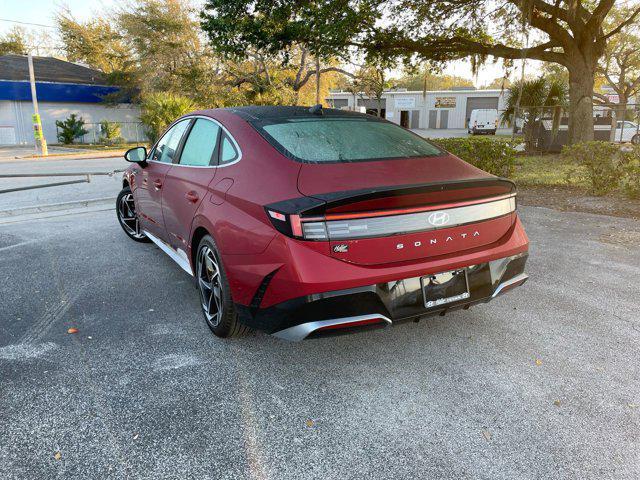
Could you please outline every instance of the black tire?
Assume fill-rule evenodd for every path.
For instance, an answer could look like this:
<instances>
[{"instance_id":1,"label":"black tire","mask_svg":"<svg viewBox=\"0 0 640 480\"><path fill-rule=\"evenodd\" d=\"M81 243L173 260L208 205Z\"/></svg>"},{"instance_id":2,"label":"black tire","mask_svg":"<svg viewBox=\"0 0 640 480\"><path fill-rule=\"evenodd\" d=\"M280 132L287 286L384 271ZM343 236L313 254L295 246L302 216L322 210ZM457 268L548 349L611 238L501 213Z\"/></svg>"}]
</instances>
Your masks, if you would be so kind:
<instances>
[{"instance_id":1,"label":"black tire","mask_svg":"<svg viewBox=\"0 0 640 480\"><path fill-rule=\"evenodd\" d=\"M631 142L634 145L640 145L640 134L636 134L632 137Z\"/></svg>"},{"instance_id":2,"label":"black tire","mask_svg":"<svg viewBox=\"0 0 640 480\"><path fill-rule=\"evenodd\" d=\"M135 209L135 205L130 187L127 186L122 189L117 198L116 203L116 212L119 223L127 236L135 241L147 243L150 242L149 238L142 232Z\"/></svg>"},{"instance_id":3,"label":"black tire","mask_svg":"<svg viewBox=\"0 0 640 480\"><path fill-rule=\"evenodd\" d=\"M215 242L211 236L205 235L200 242L196 253L195 272L197 287L199 291L203 315L208 326L215 335L222 338L237 337L245 335L250 329L239 322L231 296L231 291L221 258ZM215 304L216 310L215 315L212 308ZM216 267L218 272L216 278L215 271ZM214 282L217 277L218 281Z\"/></svg>"}]
</instances>

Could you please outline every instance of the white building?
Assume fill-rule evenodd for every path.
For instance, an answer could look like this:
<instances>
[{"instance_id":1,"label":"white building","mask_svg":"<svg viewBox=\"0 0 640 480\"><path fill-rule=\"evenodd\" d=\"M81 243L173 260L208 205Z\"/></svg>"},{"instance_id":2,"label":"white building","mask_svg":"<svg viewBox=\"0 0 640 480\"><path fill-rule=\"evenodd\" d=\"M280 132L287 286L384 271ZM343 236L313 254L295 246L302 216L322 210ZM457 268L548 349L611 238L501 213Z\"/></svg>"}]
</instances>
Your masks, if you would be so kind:
<instances>
[{"instance_id":1,"label":"white building","mask_svg":"<svg viewBox=\"0 0 640 480\"><path fill-rule=\"evenodd\" d=\"M384 93L381 102L382 115L388 120L408 128L417 129L463 129L467 127L467 122L473 109L494 108L501 112L505 107L506 91L498 90L467 90L419 91L412 91L390 90ZM331 92L326 102L335 108L341 108L359 106L364 106L368 113L376 114L378 106L378 101L359 94L355 95L349 92Z\"/></svg>"},{"instance_id":2,"label":"white building","mask_svg":"<svg viewBox=\"0 0 640 480\"><path fill-rule=\"evenodd\" d=\"M144 140L144 134L139 124L139 109L136 105L125 103L109 106L103 102L104 96L118 92L118 87L108 86L101 72L79 65L50 57L33 57L39 110L44 134L49 144L58 143L56 124L56 120L65 121L73 112L86 122L85 128L90 132L81 141L85 143L97 143L100 134L99 123L104 120L121 123L121 136L128 141ZM34 144L33 124L32 120L33 110L29 78L27 57L20 55L6 55L0 57L0 145Z\"/></svg>"}]
</instances>

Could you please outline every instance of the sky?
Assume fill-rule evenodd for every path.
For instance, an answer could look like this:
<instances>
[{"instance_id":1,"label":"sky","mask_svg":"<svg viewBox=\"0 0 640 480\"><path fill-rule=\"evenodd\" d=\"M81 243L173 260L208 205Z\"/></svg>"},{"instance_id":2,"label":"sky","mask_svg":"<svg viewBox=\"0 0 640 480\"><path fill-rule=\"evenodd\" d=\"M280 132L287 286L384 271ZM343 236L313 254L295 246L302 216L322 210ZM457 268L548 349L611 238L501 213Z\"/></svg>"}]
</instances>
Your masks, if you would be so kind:
<instances>
[{"instance_id":1,"label":"sky","mask_svg":"<svg viewBox=\"0 0 640 480\"><path fill-rule=\"evenodd\" d=\"M99 12L125 2L116 0L28 0L24 1L12 0L0 0L0 34L4 33L16 25L20 25L34 32L41 31L55 33L55 29L45 27L54 25L55 14L59 9L67 7L78 20L86 20L95 12ZM444 73L470 79L479 87L488 84L497 77L502 77L504 73L501 62L495 64L489 62L481 68L476 78L471 74L471 65L469 61L457 61L448 65ZM526 74L534 74L538 69L537 62L527 61ZM38 24L45 26L23 25L14 22L22 22ZM518 65L514 70L519 77L520 66ZM201 2L199 0L195 0L195 4Z\"/></svg>"}]
</instances>

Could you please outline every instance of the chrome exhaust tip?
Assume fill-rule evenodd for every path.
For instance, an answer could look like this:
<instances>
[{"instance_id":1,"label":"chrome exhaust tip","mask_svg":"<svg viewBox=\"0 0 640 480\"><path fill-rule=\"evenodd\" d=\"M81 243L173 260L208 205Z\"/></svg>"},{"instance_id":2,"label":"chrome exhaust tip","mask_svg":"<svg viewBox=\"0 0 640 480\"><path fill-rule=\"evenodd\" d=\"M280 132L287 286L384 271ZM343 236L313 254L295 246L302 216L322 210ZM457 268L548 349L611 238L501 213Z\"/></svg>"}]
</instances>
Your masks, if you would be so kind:
<instances>
[{"instance_id":1,"label":"chrome exhaust tip","mask_svg":"<svg viewBox=\"0 0 640 480\"><path fill-rule=\"evenodd\" d=\"M393 324L391 320L385 316L378 314L368 314L364 315L323 320L304 323L278 331L272 334L273 336L290 341L299 341L303 340L313 333L324 333L338 332L343 329L363 328L377 325L386 326Z\"/></svg>"}]
</instances>

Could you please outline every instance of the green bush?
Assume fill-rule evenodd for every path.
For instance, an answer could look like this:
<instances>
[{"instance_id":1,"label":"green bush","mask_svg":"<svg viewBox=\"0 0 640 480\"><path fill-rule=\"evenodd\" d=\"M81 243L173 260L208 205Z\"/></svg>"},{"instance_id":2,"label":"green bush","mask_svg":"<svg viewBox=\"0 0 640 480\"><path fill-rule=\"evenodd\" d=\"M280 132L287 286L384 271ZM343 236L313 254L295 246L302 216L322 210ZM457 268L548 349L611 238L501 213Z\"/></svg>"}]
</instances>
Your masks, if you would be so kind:
<instances>
[{"instance_id":1,"label":"green bush","mask_svg":"<svg viewBox=\"0 0 640 480\"><path fill-rule=\"evenodd\" d=\"M640 147L636 146L634 148L623 153L624 157L624 162L622 166L621 189L627 197L634 199L640 198Z\"/></svg>"},{"instance_id":2,"label":"green bush","mask_svg":"<svg viewBox=\"0 0 640 480\"><path fill-rule=\"evenodd\" d=\"M75 139L83 136L89 132L84 127L85 123L82 117L78 118L76 114L71 114L64 122L59 120L55 122L58 129L57 135L58 141L64 144L72 144L75 140Z\"/></svg>"},{"instance_id":3,"label":"green bush","mask_svg":"<svg viewBox=\"0 0 640 480\"><path fill-rule=\"evenodd\" d=\"M563 156L581 165L585 168L587 179L590 186L589 190L591 194L599 196L604 195L619 188L622 171L622 167L625 162L624 156L619 145L603 141L589 141L575 144L563 147L562 152Z\"/></svg>"},{"instance_id":4,"label":"green bush","mask_svg":"<svg viewBox=\"0 0 640 480\"><path fill-rule=\"evenodd\" d=\"M590 186L590 193L597 195L604 195L615 190L620 190L630 198L640 198L640 146L621 146L613 143L601 141L591 141L563 147L562 155L583 167L583 175Z\"/></svg>"},{"instance_id":5,"label":"green bush","mask_svg":"<svg viewBox=\"0 0 640 480\"><path fill-rule=\"evenodd\" d=\"M517 143L486 137L466 137L464 138L445 138L431 139L432 142L436 144L467 162L489 173L499 176L508 177L512 176L514 169Z\"/></svg>"},{"instance_id":6,"label":"green bush","mask_svg":"<svg viewBox=\"0 0 640 480\"><path fill-rule=\"evenodd\" d=\"M162 92L146 94L142 99L140 120L146 128L146 133L151 143L154 143L168 126L177 118L193 110L194 106L193 102L188 98L173 94Z\"/></svg>"},{"instance_id":7,"label":"green bush","mask_svg":"<svg viewBox=\"0 0 640 480\"><path fill-rule=\"evenodd\" d=\"M120 123L104 120L100 122L100 133L99 142L106 145L112 145L125 142L121 135L121 128Z\"/></svg>"}]
</instances>

